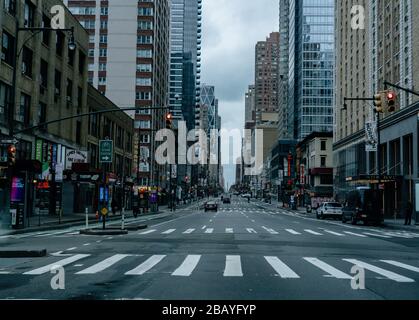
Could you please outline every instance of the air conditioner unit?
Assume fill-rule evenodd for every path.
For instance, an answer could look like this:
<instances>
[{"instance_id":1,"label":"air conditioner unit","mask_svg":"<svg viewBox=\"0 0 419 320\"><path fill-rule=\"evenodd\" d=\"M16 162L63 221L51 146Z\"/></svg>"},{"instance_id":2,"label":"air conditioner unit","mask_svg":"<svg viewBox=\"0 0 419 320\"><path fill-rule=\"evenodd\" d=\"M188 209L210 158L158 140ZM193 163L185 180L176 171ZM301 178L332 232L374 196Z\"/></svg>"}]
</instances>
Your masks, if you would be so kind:
<instances>
[{"instance_id":1,"label":"air conditioner unit","mask_svg":"<svg viewBox=\"0 0 419 320\"><path fill-rule=\"evenodd\" d=\"M60 94L60 90L57 88L55 88L55 94L58 95Z\"/></svg>"}]
</instances>

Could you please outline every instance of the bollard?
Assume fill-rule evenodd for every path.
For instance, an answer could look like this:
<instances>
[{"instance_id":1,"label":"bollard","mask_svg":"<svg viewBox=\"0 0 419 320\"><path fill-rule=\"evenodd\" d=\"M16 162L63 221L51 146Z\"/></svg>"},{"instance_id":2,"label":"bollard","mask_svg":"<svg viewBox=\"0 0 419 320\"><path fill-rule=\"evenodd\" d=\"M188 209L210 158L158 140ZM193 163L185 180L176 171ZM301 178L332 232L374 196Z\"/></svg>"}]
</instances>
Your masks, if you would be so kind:
<instances>
[{"instance_id":1,"label":"bollard","mask_svg":"<svg viewBox=\"0 0 419 320\"><path fill-rule=\"evenodd\" d=\"M85 210L86 218L86 228L87 230L89 225L88 218L88 209L86 206Z\"/></svg>"},{"instance_id":2,"label":"bollard","mask_svg":"<svg viewBox=\"0 0 419 320\"><path fill-rule=\"evenodd\" d=\"M126 209L122 208L122 214L121 212L122 218L122 225L121 229L124 230L125 228L125 220L124 222L125 218L125 210Z\"/></svg>"}]
</instances>

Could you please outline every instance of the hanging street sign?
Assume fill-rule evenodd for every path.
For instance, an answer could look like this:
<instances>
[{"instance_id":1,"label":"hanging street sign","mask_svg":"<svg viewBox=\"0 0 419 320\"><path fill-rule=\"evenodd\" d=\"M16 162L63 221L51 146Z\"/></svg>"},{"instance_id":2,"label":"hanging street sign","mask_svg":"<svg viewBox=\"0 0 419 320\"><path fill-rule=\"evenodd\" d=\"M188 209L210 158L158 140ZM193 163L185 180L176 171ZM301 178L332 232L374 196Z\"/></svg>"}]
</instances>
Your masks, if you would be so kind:
<instances>
[{"instance_id":1,"label":"hanging street sign","mask_svg":"<svg viewBox=\"0 0 419 320\"><path fill-rule=\"evenodd\" d=\"M99 162L104 163L112 163L113 161L113 141L111 140L103 140L99 141Z\"/></svg>"}]
</instances>

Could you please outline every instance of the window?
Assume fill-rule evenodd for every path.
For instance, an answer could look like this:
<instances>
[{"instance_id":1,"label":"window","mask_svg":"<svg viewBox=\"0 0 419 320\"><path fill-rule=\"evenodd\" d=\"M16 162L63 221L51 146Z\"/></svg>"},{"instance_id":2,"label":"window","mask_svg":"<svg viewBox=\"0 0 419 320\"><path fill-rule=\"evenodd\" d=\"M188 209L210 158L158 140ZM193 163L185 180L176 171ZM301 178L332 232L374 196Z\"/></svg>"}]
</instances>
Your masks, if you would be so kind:
<instances>
[{"instance_id":1,"label":"window","mask_svg":"<svg viewBox=\"0 0 419 320\"><path fill-rule=\"evenodd\" d=\"M137 37L137 43L140 44L152 44L153 42L152 36L146 35L141 35Z\"/></svg>"},{"instance_id":2,"label":"window","mask_svg":"<svg viewBox=\"0 0 419 320\"><path fill-rule=\"evenodd\" d=\"M326 161L327 157L325 156L321 156L321 167L326 167Z\"/></svg>"},{"instance_id":3,"label":"window","mask_svg":"<svg viewBox=\"0 0 419 320\"><path fill-rule=\"evenodd\" d=\"M152 65L150 64L137 64L137 71L142 72L151 72L152 70Z\"/></svg>"},{"instance_id":4,"label":"window","mask_svg":"<svg viewBox=\"0 0 419 320\"><path fill-rule=\"evenodd\" d=\"M138 10L138 15L143 16L152 16L153 14L153 8L144 8L140 7Z\"/></svg>"},{"instance_id":5,"label":"window","mask_svg":"<svg viewBox=\"0 0 419 320\"><path fill-rule=\"evenodd\" d=\"M146 50L137 50L137 57L142 58L152 58L152 50L150 49Z\"/></svg>"},{"instance_id":6,"label":"window","mask_svg":"<svg viewBox=\"0 0 419 320\"><path fill-rule=\"evenodd\" d=\"M132 150L132 137L131 133L127 133L127 137L125 147L126 151L127 151L131 152Z\"/></svg>"},{"instance_id":7,"label":"window","mask_svg":"<svg viewBox=\"0 0 419 320\"><path fill-rule=\"evenodd\" d=\"M45 123L47 120L46 116L47 114L47 105L44 103L40 102L38 108L38 124ZM47 127L48 126L45 126L38 128L43 131L46 131Z\"/></svg>"},{"instance_id":8,"label":"window","mask_svg":"<svg viewBox=\"0 0 419 320\"><path fill-rule=\"evenodd\" d=\"M78 108L82 108L83 100L83 89L80 87L78 87L78 91L77 94L78 94L77 96Z\"/></svg>"},{"instance_id":9,"label":"window","mask_svg":"<svg viewBox=\"0 0 419 320\"><path fill-rule=\"evenodd\" d=\"M6 12L14 16L16 13L16 0L5 0L4 3L4 8Z\"/></svg>"},{"instance_id":10,"label":"window","mask_svg":"<svg viewBox=\"0 0 419 320\"><path fill-rule=\"evenodd\" d=\"M62 56L63 51L64 39L64 35L61 31L57 31L56 34L56 52L58 56Z\"/></svg>"},{"instance_id":11,"label":"window","mask_svg":"<svg viewBox=\"0 0 419 320\"><path fill-rule=\"evenodd\" d=\"M321 140L321 151L326 151L326 140Z\"/></svg>"},{"instance_id":12,"label":"window","mask_svg":"<svg viewBox=\"0 0 419 320\"><path fill-rule=\"evenodd\" d=\"M40 76L40 83L41 89L46 89L48 85L48 64L45 60L41 59Z\"/></svg>"},{"instance_id":13,"label":"window","mask_svg":"<svg viewBox=\"0 0 419 320\"><path fill-rule=\"evenodd\" d=\"M13 53L15 41L15 38L13 37L8 33L4 31L3 30L2 43L2 52L1 59L5 61L8 65L13 65L14 59Z\"/></svg>"},{"instance_id":14,"label":"window","mask_svg":"<svg viewBox=\"0 0 419 320\"><path fill-rule=\"evenodd\" d=\"M151 122L148 120L141 120L136 122L136 128L139 129L137 128L144 129L150 129L151 125Z\"/></svg>"},{"instance_id":15,"label":"window","mask_svg":"<svg viewBox=\"0 0 419 320\"><path fill-rule=\"evenodd\" d=\"M88 145L88 149L90 156L90 162L93 168L97 168L98 166L98 148L96 145L89 143Z\"/></svg>"},{"instance_id":16,"label":"window","mask_svg":"<svg viewBox=\"0 0 419 320\"><path fill-rule=\"evenodd\" d=\"M48 30L44 30L42 36L42 43L47 46L49 46L50 40L50 31ZM49 18L49 17L44 14L43 13L42 22L42 27L46 28L50 28L51 26L51 22Z\"/></svg>"},{"instance_id":17,"label":"window","mask_svg":"<svg viewBox=\"0 0 419 320\"><path fill-rule=\"evenodd\" d=\"M140 92L136 92L136 100L151 100L151 92L147 92L141 91Z\"/></svg>"},{"instance_id":18,"label":"window","mask_svg":"<svg viewBox=\"0 0 419 320\"><path fill-rule=\"evenodd\" d=\"M79 51L79 73L82 74L83 74L85 70L83 69L85 69L86 59L86 55L81 51Z\"/></svg>"},{"instance_id":19,"label":"window","mask_svg":"<svg viewBox=\"0 0 419 320\"><path fill-rule=\"evenodd\" d=\"M100 63L99 66L99 71L106 71L106 65L107 67L106 63Z\"/></svg>"},{"instance_id":20,"label":"window","mask_svg":"<svg viewBox=\"0 0 419 320\"><path fill-rule=\"evenodd\" d=\"M108 21L106 20L101 20L100 23L100 29L105 29L105 31L108 27Z\"/></svg>"},{"instance_id":21,"label":"window","mask_svg":"<svg viewBox=\"0 0 419 320\"><path fill-rule=\"evenodd\" d=\"M152 22L150 21L139 21L138 24L138 28L141 30L152 30L153 28Z\"/></svg>"},{"instance_id":22,"label":"window","mask_svg":"<svg viewBox=\"0 0 419 320\"><path fill-rule=\"evenodd\" d=\"M24 20L25 18L24 25L26 27L34 27L34 26L35 6L29 1L27 0L25 1L24 12Z\"/></svg>"},{"instance_id":23,"label":"window","mask_svg":"<svg viewBox=\"0 0 419 320\"><path fill-rule=\"evenodd\" d=\"M151 78L137 78L136 81L136 85L141 86L151 86L152 82Z\"/></svg>"},{"instance_id":24,"label":"window","mask_svg":"<svg viewBox=\"0 0 419 320\"><path fill-rule=\"evenodd\" d=\"M67 79L67 101L71 102L72 98L73 82L69 79Z\"/></svg>"},{"instance_id":25,"label":"window","mask_svg":"<svg viewBox=\"0 0 419 320\"><path fill-rule=\"evenodd\" d=\"M80 120L79 119L76 123L76 142L77 144L81 144L81 134L82 130L81 129L82 125Z\"/></svg>"},{"instance_id":26,"label":"window","mask_svg":"<svg viewBox=\"0 0 419 320\"><path fill-rule=\"evenodd\" d=\"M55 70L55 95L60 95L61 91L61 72L60 72L57 70Z\"/></svg>"},{"instance_id":27,"label":"window","mask_svg":"<svg viewBox=\"0 0 419 320\"><path fill-rule=\"evenodd\" d=\"M23 93L21 95L19 110L18 108L16 116L16 121L23 123L24 125L28 125L29 121L29 112L30 108L31 98L30 96Z\"/></svg>"},{"instance_id":28,"label":"window","mask_svg":"<svg viewBox=\"0 0 419 320\"><path fill-rule=\"evenodd\" d=\"M92 43L92 45L95 41L95 35L89 35L89 43Z\"/></svg>"},{"instance_id":29,"label":"window","mask_svg":"<svg viewBox=\"0 0 419 320\"><path fill-rule=\"evenodd\" d=\"M23 47L22 54L22 74L23 74L29 77L32 77L32 70L33 52L29 48L25 47Z\"/></svg>"},{"instance_id":30,"label":"window","mask_svg":"<svg viewBox=\"0 0 419 320\"><path fill-rule=\"evenodd\" d=\"M99 52L99 56L102 57L107 57L107 49L100 49Z\"/></svg>"},{"instance_id":31,"label":"window","mask_svg":"<svg viewBox=\"0 0 419 320\"><path fill-rule=\"evenodd\" d=\"M94 49L89 49L88 52L88 56L90 57L94 57Z\"/></svg>"},{"instance_id":32,"label":"window","mask_svg":"<svg viewBox=\"0 0 419 320\"><path fill-rule=\"evenodd\" d=\"M101 7L101 15L108 15L108 7Z\"/></svg>"},{"instance_id":33,"label":"window","mask_svg":"<svg viewBox=\"0 0 419 320\"><path fill-rule=\"evenodd\" d=\"M96 114L94 114L89 116L89 134L93 136L94 137L98 137L99 131L98 119L98 115ZM91 110L90 108L89 112L93 112L92 108Z\"/></svg>"},{"instance_id":34,"label":"window","mask_svg":"<svg viewBox=\"0 0 419 320\"><path fill-rule=\"evenodd\" d=\"M106 77L99 77L99 85L106 85Z\"/></svg>"},{"instance_id":35,"label":"window","mask_svg":"<svg viewBox=\"0 0 419 320\"><path fill-rule=\"evenodd\" d=\"M5 123L7 119L6 113L8 109L7 107L10 102L11 94L11 88L7 85L0 82L0 122L1 122Z\"/></svg>"},{"instance_id":36,"label":"window","mask_svg":"<svg viewBox=\"0 0 419 320\"><path fill-rule=\"evenodd\" d=\"M150 143L150 135L140 135L140 143Z\"/></svg>"},{"instance_id":37,"label":"window","mask_svg":"<svg viewBox=\"0 0 419 320\"><path fill-rule=\"evenodd\" d=\"M100 35L100 43L107 43L108 41L107 35Z\"/></svg>"}]
</instances>

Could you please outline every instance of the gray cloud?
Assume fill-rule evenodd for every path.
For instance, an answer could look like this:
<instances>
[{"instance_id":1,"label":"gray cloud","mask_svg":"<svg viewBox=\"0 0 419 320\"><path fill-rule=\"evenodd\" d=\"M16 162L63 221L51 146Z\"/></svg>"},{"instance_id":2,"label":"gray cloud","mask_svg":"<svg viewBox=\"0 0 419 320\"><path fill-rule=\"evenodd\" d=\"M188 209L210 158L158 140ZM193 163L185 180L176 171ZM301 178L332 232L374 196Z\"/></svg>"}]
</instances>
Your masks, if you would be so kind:
<instances>
[{"instance_id":1,"label":"gray cloud","mask_svg":"<svg viewBox=\"0 0 419 320\"><path fill-rule=\"evenodd\" d=\"M272 31L278 31L278 0L203 0L203 41L202 56L202 82L215 86L216 95L219 100L219 112L222 118L222 127L228 129L243 128L244 122L244 95L248 85L254 83L254 54L256 41L264 40ZM226 167L225 180L231 185L234 181L234 170Z\"/></svg>"}]
</instances>

